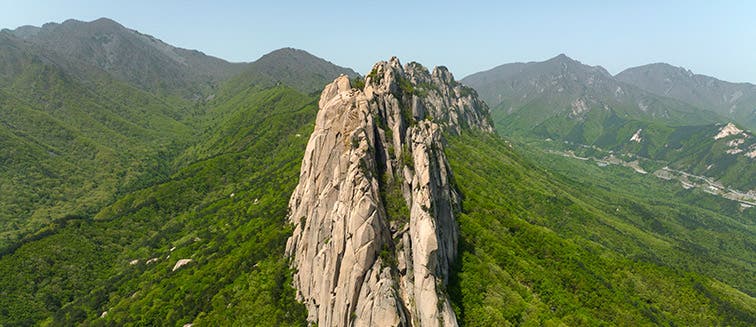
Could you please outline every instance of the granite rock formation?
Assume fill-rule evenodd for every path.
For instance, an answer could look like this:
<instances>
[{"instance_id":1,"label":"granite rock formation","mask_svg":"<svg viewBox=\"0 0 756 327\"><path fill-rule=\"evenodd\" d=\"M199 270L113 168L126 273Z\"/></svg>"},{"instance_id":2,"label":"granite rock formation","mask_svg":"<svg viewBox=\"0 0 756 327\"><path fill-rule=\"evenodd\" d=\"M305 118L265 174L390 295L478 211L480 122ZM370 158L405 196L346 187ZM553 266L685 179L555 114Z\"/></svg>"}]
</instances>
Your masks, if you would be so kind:
<instances>
[{"instance_id":1,"label":"granite rock formation","mask_svg":"<svg viewBox=\"0 0 756 327\"><path fill-rule=\"evenodd\" d=\"M295 272L294 282L299 298L308 308L310 321L322 326L456 326L456 318L444 290L449 278L449 269L456 255L458 236L455 214L459 208L459 198L444 152L443 134L470 129L492 132L488 109L473 90L457 83L445 67L437 67L431 73L420 64L412 63L403 68L397 58L377 63L361 85L352 85L348 76L341 76L323 89L314 131L311 135L301 167L300 181L290 200L290 220L296 226L286 248Z\"/></svg>"}]
</instances>

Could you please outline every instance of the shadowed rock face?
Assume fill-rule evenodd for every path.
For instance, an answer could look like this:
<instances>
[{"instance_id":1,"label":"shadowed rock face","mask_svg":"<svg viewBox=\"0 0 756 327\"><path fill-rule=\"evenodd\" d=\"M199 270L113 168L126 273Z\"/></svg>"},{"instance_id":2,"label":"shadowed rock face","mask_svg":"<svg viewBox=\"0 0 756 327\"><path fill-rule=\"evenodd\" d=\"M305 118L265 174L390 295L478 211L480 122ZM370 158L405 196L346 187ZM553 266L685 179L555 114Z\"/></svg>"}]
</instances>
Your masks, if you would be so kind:
<instances>
[{"instance_id":1,"label":"shadowed rock face","mask_svg":"<svg viewBox=\"0 0 756 327\"><path fill-rule=\"evenodd\" d=\"M301 170L300 181L290 201L290 220L296 227L286 247L296 271L294 281L299 297L307 306L310 320L322 326L455 326L457 321L444 291L449 275L449 268L456 256L458 233L455 217L460 202L444 152L443 132L458 133L464 128L493 132L487 108L472 90L457 83L445 68L435 68L432 74L419 64L412 63L403 68L395 57L388 62L378 62L366 78L364 90L353 89L347 76L339 77L322 91L315 128L307 147Z\"/></svg>"}]
</instances>

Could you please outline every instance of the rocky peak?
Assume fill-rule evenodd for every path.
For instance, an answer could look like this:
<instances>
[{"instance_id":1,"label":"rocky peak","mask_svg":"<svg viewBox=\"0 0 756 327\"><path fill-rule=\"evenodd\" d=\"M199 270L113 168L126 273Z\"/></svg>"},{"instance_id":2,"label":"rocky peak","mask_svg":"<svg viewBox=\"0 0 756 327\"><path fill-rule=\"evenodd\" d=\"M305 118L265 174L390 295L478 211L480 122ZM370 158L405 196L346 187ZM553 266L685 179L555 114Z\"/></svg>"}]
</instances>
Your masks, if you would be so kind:
<instances>
[{"instance_id":1,"label":"rocky peak","mask_svg":"<svg viewBox=\"0 0 756 327\"><path fill-rule=\"evenodd\" d=\"M89 23L89 24L102 28L104 27L116 29L125 29L125 27L117 22L111 19L105 17L101 17Z\"/></svg>"},{"instance_id":2,"label":"rocky peak","mask_svg":"<svg viewBox=\"0 0 756 327\"><path fill-rule=\"evenodd\" d=\"M440 66L433 69L432 77L433 81L438 84L447 84L453 86L457 84L452 74L448 70L445 66Z\"/></svg>"},{"instance_id":3,"label":"rocky peak","mask_svg":"<svg viewBox=\"0 0 756 327\"><path fill-rule=\"evenodd\" d=\"M298 289L298 297L308 306L309 320L324 326L455 326L456 318L444 290L449 278L449 269L456 256L458 233L455 217L459 207L459 197L452 182L452 174L444 153L443 133L457 133L466 128L492 132L487 108L472 92L456 83L446 68L436 68L432 74L420 64L412 63L403 68L397 58L376 64L367 76L363 89L354 88L347 76L341 76L322 90L315 127L303 159L299 183L290 200L290 220L296 227L286 246L295 270L294 286Z\"/></svg>"},{"instance_id":4,"label":"rocky peak","mask_svg":"<svg viewBox=\"0 0 756 327\"><path fill-rule=\"evenodd\" d=\"M451 133L458 133L465 128L473 128L490 132L494 130L490 118L487 105L482 101L478 99L477 92L471 88L458 83L445 66L435 67L432 74L422 64L411 62L403 67L396 57L392 57L388 62L383 61L375 64L366 78L364 91L368 96L390 94L395 98L403 102L403 109L410 113L414 119L419 120L429 119L437 123Z\"/></svg>"},{"instance_id":5,"label":"rocky peak","mask_svg":"<svg viewBox=\"0 0 756 327\"><path fill-rule=\"evenodd\" d=\"M548 60L549 61L561 62L566 63L576 63L577 61L569 57L565 54L564 53L560 53L560 54Z\"/></svg>"},{"instance_id":6,"label":"rocky peak","mask_svg":"<svg viewBox=\"0 0 756 327\"><path fill-rule=\"evenodd\" d=\"M715 136L714 137L715 140L738 134L743 133L743 130L739 129L736 125L731 122L727 123L724 127L720 129L719 133Z\"/></svg>"}]
</instances>

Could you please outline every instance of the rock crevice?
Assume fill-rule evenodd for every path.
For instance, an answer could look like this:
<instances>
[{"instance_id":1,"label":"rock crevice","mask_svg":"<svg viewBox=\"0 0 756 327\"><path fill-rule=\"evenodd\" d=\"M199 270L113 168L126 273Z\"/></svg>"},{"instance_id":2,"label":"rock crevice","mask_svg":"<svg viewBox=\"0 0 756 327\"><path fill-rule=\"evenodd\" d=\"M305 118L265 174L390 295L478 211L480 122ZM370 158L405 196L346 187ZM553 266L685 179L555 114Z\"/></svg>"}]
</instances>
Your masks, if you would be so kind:
<instances>
[{"instance_id":1,"label":"rock crevice","mask_svg":"<svg viewBox=\"0 0 756 327\"><path fill-rule=\"evenodd\" d=\"M430 72L419 64L411 63L403 68L395 57L389 61L377 63L365 79L363 89L353 88L347 76L341 76L325 87L321 95L315 128L307 146L301 169L300 181L290 200L290 222L296 226L286 248L295 271L294 282L299 298L308 308L309 320L323 326L456 326L456 318L444 290L449 278L449 269L456 256L458 233L455 217L459 207L459 197L452 183L452 175L444 153L443 133L460 133L464 128L493 132L487 108L472 90L459 84L445 68L439 67Z\"/></svg>"}]
</instances>

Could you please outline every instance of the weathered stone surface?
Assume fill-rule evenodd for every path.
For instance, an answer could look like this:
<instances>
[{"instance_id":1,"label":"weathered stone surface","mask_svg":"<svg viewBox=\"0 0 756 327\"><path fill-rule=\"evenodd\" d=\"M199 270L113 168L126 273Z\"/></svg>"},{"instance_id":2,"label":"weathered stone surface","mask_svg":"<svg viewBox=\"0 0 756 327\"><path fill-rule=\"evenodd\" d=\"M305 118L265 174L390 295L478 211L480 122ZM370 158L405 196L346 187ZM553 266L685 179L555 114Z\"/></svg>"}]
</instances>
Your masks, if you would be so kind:
<instances>
[{"instance_id":1,"label":"weathered stone surface","mask_svg":"<svg viewBox=\"0 0 756 327\"><path fill-rule=\"evenodd\" d=\"M378 62L366 79L364 90L352 89L348 78L342 75L322 91L315 128L307 147L301 170L300 181L290 200L290 220L296 227L286 247L296 271L294 281L299 297L308 307L309 320L323 326L456 326L456 319L443 289L448 281L449 269L456 255L458 233L455 217L459 201L451 181L451 172L444 154L442 132L458 133L465 128L493 131L487 109L472 90L457 83L445 68L435 68L432 74L416 62L403 67L395 57L388 62Z\"/></svg>"}]
</instances>

